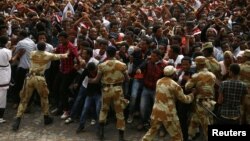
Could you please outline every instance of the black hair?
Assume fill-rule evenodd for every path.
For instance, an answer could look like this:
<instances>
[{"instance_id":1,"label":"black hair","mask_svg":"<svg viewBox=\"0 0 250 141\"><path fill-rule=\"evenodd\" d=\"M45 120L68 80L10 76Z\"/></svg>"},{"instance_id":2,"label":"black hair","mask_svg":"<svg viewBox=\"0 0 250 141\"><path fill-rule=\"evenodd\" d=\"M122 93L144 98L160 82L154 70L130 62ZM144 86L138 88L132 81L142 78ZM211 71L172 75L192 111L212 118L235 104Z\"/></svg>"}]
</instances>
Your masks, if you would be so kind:
<instances>
[{"instance_id":1,"label":"black hair","mask_svg":"<svg viewBox=\"0 0 250 141\"><path fill-rule=\"evenodd\" d=\"M203 56L205 55L201 52L195 52L193 55L193 59L194 59L199 56Z\"/></svg>"},{"instance_id":2,"label":"black hair","mask_svg":"<svg viewBox=\"0 0 250 141\"><path fill-rule=\"evenodd\" d=\"M134 34L132 31L128 31L125 35L125 37L130 36L131 36L133 39L135 35Z\"/></svg>"},{"instance_id":3,"label":"black hair","mask_svg":"<svg viewBox=\"0 0 250 141\"><path fill-rule=\"evenodd\" d=\"M0 30L2 29L6 29L9 28L5 25L3 24L1 25L0 23Z\"/></svg>"},{"instance_id":4,"label":"black hair","mask_svg":"<svg viewBox=\"0 0 250 141\"><path fill-rule=\"evenodd\" d=\"M81 45L87 48L90 48L91 47L89 42L87 40L83 40L81 43Z\"/></svg>"},{"instance_id":5,"label":"black hair","mask_svg":"<svg viewBox=\"0 0 250 141\"><path fill-rule=\"evenodd\" d=\"M171 50L172 48L173 53L178 54L180 54L180 50L181 52L180 47L179 45L171 45Z\"/></svg>"},{"instance_id":6,"label":"black hair","mask_svg":"<svg viewBox=\"0 0 250 141\"><path fill-rule=\"evenodd\" d=\"M132 31L133 33L135 29L135 27L131 26L127 26L126 28L126 32Z\"/></svg>"},{"instance_id":7,"label":"black hair","mask_svg":"<svg viewBox=\"0 0 250 141\"><path fill-rule=\"evenodd\" d=\"M221 47L225 45L229 45L230 44L226 41L222 41L221 43L220 41Z\"/></svg>"},{"instance_id":8,"label":"black hair","mask_svg":"<svg viewBox=\"0 0 250 141\"><path fill-rule=\"evenodd\" d=\"M240 67L239 64L235 63L234 63L232 64L231 64L229 69L230 69L231 72L235 75L239 75L240 71Z\"/></svg>"},{"instance_id":9,"label":"black hair","mask_svg":"<svg viewBox=\"0 0 250 141\"><path fill-rule=\"evenodd\" d=\"M41 51L45 51L46 47L46 44L43 42L38 42L37 47L38 50Z\"/></svg>"},{"instance_id":10,"label":"black hair","mask_svg":"<svg viewBox=\"0 0 250 141\"><path fill-rule=\"evenodd\" d=\"M102 38L101 39L97 39L98 44L101 45L106 45L107 46L108 45L108 41L106 39Z\"/></svg>"},{"instance_id":11,"label":"black hair","mask_svg":"<svg viewBox=\"0 0 250 141\"><path fill-rule=\"evenodd\" d=\"M156 55L160 58L162 58L162 54L159 49L153 49L151 53L157 54Z\"/></svg>"},{"instance_id":12,"label":"black hair","mask_svg":"<svg viewBox=\"0 0 250 141\"><path fill-rule=\"evenodd\" d=\"M137 27L136 28L135 26L134 31L133 33L138 36L141 34L141 29Z\"/></svg>"},{"instance_id":13,"label":"black hair","mask_svg":"<svg viewBox=\"0 0 250 141\"><path fill-rule=\"evenodd\" d=\"M4 25L5 23L5 21L3 17L0 17L0 25Z\"/></svg>"},{"instance_id":14,"label":"black hair","mask_svg":"<svg viewBox=\"0 0 250 141\"><path fill-rule=\"evenodd\" d=\"M207 55L209 55L209 56L213 54L213 48L205 48L207 49L203 49L207 51Z\"/></svg>"},{"instance_id":15,"label":"black hair","mask_svg":"<svg viewBox=\"0 0 250 141\"><path fill-rule=\"evenodd\" d=\"M181 61L182 62L185 60L189 62L191 65L192 63L192 61L190 57L186 56L184 56Z\"/></svg>"},{"instance_id":16,"label":"black hair","mask_svg":"<svg viewBox=\"0 0 250 141\"><path fill-rule=\"evenodd\" d=\"M19 35L23 37L24 38L28 37L29 35L29 33L25 30L21 30L19 33Z\"/></svg>"},{"instance_id":17,"label":"black hair","mask_svg":"<svg viewBox=\"0 0 250 141\"><path fill-rule=\"evenodd\" d=\"M41 36L39 35L44 35L46 38L47 40L47 33L44 31L40 31L39 33L38 31L37 37Z\"/></svg>"},{"instance_id":18,"label":"black hair","mask_svg":"<svg viewBox=\"0 0 250 141\"><path fill-rule=\"evenodd\" d=\"M115 22L111 22L110 25L110 29L114 27L112 26L118 25L119 27L120 23L117 21L113 21Z\"/></svg>"},{"instance_id":19,"label":"black hair","mask_svg":"<svg viewBox=\"0 0 250 141\"><path fill-rule=\"evenodd\" d=\"M61 37L68 38L68 36L67 32L63 31L59 33L58 36L59 37Z\"/></svg>"},{"instance_id":20,"label":"black hair","mask_svg":"<svg viewBox=\"0 0 250 141\"><path fill-rule=\"evenodd\" d=\"M116 51L116 47L112 46L108 46L110 47L107 47L106 52L108 57L115 57L117 49Z\"/></svg>"},{"instance_id":21,"label":"black hair","mask_svg":"<svg viewBox=\"0 0 250 141\"><path fill-rule=\"evenodd\" d=\"M177 40L179 44L180 42L181 44L181 39L182 41L181 36L177 35L173 35L175 36L172 36L172 40Z\"/></svg>"},{"instance_id":22,"label":"black hair","mask_svg":"<svg viewBox=\"0 0 250 141\"><path fill-rule=\"evenodd\" d=\"M46 29L46 25L42 22L40 22L36 24L36 29L39 31L45 31Z\"/></svg>"},{"instance_id":23,"label":"black hair","mask_svg":"<svg viewBox=\"0 0 250 141\"><path fill-rule=\"evenodd\" d=\"M149 45L154 41L152 40L148 37L147 36L143 36L142 38L141 36L141 41L145 41L146 43L147 44Z\"/></svg>"},{"instance_id":24,"label":"black hair","mask_svg":"<svg viewBox=\"0 0 250 141\"><path fill-rule=\"evenodd\" d=\"M156 33L158 29L162 28L162 26L160 25L155 25L152 30L153 33Z\"/></svg>"},{"instance_id":25,"label":"black hair","mask_svg":"<svg viewBox=\"0 0 250 141\"><path fill-rule=\"evenodd\" d=\"M82 50L86 50L87 54L91 57L93 56L93 49L89 47L87 47Z\"/></svg>"},{"instance_id":26,"label":"black hair","mask_svg":"<svg viewBox=\"0 0 250 141\"><path fill-rule=\"evenodd\" d=\"M7 36L3 35L1 36L0 37L0 47L5 47L6 43L7 45L8 40L9 40Z\"/></svg>"},{"instance_id":27,"label":"black hair","mask_svg":"<svg viewBox=\"0 0 250 141\"><path fill-rule=\"evenodd\" d=\"M95 63L93 62L91 62L87 64L87 69L90 71L94 71L97 67Z\"/></svg>"}]
</instances>

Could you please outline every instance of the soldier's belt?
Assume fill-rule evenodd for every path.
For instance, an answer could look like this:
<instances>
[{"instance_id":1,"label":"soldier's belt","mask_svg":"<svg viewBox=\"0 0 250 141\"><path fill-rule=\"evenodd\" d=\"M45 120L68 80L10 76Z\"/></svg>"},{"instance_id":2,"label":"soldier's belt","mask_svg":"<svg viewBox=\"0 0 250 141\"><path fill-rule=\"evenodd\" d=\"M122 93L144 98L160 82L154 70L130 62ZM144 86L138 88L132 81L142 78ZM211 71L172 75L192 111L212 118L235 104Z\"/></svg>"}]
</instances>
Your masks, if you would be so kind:
<instances>
[{"instance_id":1,"label":"soldier's belt","mask_svg":"<svg viewBox=\"0 0 250 141\"><path fill-rule=\"evenodd\" d=\"M213 100L213 98L197 98L196 101L199 102L206 101Z\"/></svg>"},{"instance_id":2,"label":"soldier's belt","mask_svg":"<svg viewBox=\"0 0 250 141\"><path fill-rule=\"evenodd\" d=\"M29 73L28 76L39 76L44 77L44 74L34 73Z\"/></svg>"},{"instance_id":3,"label":"soldier's belt","mask_svg":"<svg viewBox=\"0 0 250 141\"><path fill-rule=\"evenodd\" d=\"M103 87L109 87L122 86L122 83L118 83L114 84L102 84Z\"/></svg>"}]
</instances>

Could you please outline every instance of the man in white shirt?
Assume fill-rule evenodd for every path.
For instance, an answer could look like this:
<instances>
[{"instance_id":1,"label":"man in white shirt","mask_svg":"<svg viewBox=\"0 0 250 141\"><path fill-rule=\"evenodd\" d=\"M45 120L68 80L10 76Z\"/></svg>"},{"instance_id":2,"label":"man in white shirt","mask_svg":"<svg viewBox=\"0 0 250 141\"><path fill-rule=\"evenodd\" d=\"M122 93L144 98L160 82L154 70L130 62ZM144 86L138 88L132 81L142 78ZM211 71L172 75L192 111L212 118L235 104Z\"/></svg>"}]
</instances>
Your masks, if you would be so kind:
<instances>
[{"instance_id":1,"label":"man in white shirt","mask_svg":"<svg viewBox=\"0 0 250 141\"><path fill-rule=\"evenodd\" d=\"M11 50L8 49L4 47L8 41L8 37L6 36L0 36L0 79L1 77L0 82L0 124L5 122L5 120L3 118L4 112L6 107L7 99L7 90L8 90L11 77L11 68L9 62L11 60L12 54Z\"/></svg>"},{"instance_id":2,"label":"man in white shirt","mask_svg":"<svg viewBox=\"0 0 250 141\"><path fill-rule=\"evenodd\" d=\"M65 121L66 124L73 122L74 119L76 118L77 110L79 106L83 99L84 101L86 97L86 92L88 84L88 77L86 73L85 68L84 69L80 77L79 83L76 85L80 85L80 88L77 96L73 105L71 109L70 115ZM85 48L82 50L82 54L80 56L87 62L86 65L86 66L91 62L95 63L95 65L98 65L99 63L99 61L93 57L93 50L90 48Z\"/></svg>"},{"instance_id":3,"label":"man in white shirt","mask_svg":"<svg viewBox=\"0 0 250 141\"><path fill-rule=\"evenodd\" d=\"M173 65L176 69L180 69L179 68L181 64L181 61L184 56L180 54L180 47L177 45L171 45L170 49L168 50L169 64L173 64Z\"/></svg>"},{"instance_id":4,"label":"man in white shirt","mask_svg":"<svg viewBox=\"0 0 250 141\"><path fill-rule=\"evenodd\" d=\"M22 52L20 56L20 57L17 69L15 73L15 82L13 94L14 96L14 100L15 104L18 104L20 99L19 97L19 93L23 86L24 80L29 70L30 66L30 52L34 50L36 45L35 45L34 41L29 38L29 34L24 30L23 30L19 33L19 37L21 40L17 43L15 53L14 51L14 55L18 54L21 52Z\"/></svg>"},{"instance_id":5,"label":"man in white shirt","mask_svg":"<svg viewBox=\"0 0 250 141\"><path fill-rule=\"evenodd\" d=\"M101 62L102 62L107 58L106 53L106 49L108 45L108 41L104 39L99 39L98 38L97 43L98 48L93 50L93 57Z\"/></svg>"}]
</instances>

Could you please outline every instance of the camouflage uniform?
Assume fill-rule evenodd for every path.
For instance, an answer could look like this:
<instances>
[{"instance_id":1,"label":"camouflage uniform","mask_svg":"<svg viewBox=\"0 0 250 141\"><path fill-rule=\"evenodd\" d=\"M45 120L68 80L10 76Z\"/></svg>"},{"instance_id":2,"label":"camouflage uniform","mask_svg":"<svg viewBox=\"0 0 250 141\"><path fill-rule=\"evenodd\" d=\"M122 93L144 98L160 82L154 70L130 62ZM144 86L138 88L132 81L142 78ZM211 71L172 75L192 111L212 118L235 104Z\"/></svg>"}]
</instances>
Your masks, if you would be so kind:
<instances>
[{"instance_id":1,"label":"camouflage uniform","mask_svg":"<svg viewBox=\"0 0 250 141\"><path fill-rule=\"evenodd\" d=\"M31 65L29 73L30 74L26 77L24 85L20 93L20 96L21 100L18 109L16 117L21 117L24 113L26 109L26 108L34 89L36 89L38 92L40 96L41 100L41 104L42 110L44 115L48 115L49 113L48 95L49 93L45 79L44 74L45 69L46 71L47 63L50 62L52 60L58 60L64 56L61 54L53 54L48 52L42 51L32 51L31 54L30 59L31 57Z\"/></svg>"},{"instance_id":2,"label":"camouflage uniform","mask_svg":"<svg viewBox=\"0 0 250 141\"><path fill-rule=\"evenodd\" d=\"M185 88L187 89L196 88L197 92L197 94L195 98L194 113L192 113L190 121L189 131L188 131L191 138L195 136L196 130L193 125L197 124L197 120L200 123L204 133L206 139L207 141L208 133L208 125L212 124L213 122L212 118L214 118L202 107L205 107L211 111L214 109L215 101L213 101L214 95L214 87L216 79L216 76L212 73L207 70L207 68L203 68L193 75L191 79L186 83ZM195 61L197 65L205 63L205 58L203 57L197 57Z\"/></svg>"},{"instance_id":3,"label":"camouflage uniform","mask_svg":"<svg viewBox=\"0 0 250 141\"><path fill-rule=\"evenodd\" d=\"M116 124L116 128L120 130L125 130L125 122L123 112L124 109L128 102L124 99L123 95L123 91L122 82L123 84L125 78L124 76L127 70L127 66L123 63L117 60L107 60L98 66L98 70L102 75L101 82L103 86L102 89L102 105L99 118L99 122L101 123L105 123L110 105L111 103L114 104L114 108L116 113L117 122Z\"/></svg>"},{"instance_id":4,"label":"camouflage uniform","mask_svg":"<svg viewBox=\"0 0 250 141\"><path fill-rule=\"evenodd\" d=\"M206 57L206 65L208 70L213 73L217 76L219 76L221 71L220 65L218 61L213 57Z\"/></svg>"},{"instance_id":5,"label":"camouflage uniform","mask_svg":"<svg viewBox=\"0 0 250 141\"><path fill-rule=\"evenodd\" d=\"M213 57L211 56L208 57L207 56L205 61L207 69L211 72L215 74L217 78L219 78L221 70L219 62ZM210 48L213 49L214 49L213 43L211 42L207 42L202 45L202 49L203 51Z\"/></svg>"},{"instance_id":6,"label":"camouflage uniform","mask_svg":"<svg viewBox=\"0 0 250 141\"><path fill-rule=\"evenodd\" d=\"M240 80L241 80L247 85L248 89L248 94L245 96L243 108L244 111L242 111L243 117L242 117L244 121L248 124L250 124L250 62L249 60L244 63L240 65L241 70L240 75ZM247 50L244 52L244 56L248 58L250 58L250 50Z\"/></svg>"},{"instance_id":7,"label":"camouflage uniform","mask_svg":"<svg viewBox=\"0 0 250 141\"><path fill-rule=\"evenodd\" d=\"M143 141L151 141L157 133L158 130L161 126L163 124L165 128L168 132L170 135L172 140L178 141L182 141L183 140L182 133L176 109L175 102L177 99L183 102L187 103L191 103L194 97L193 94L187 95L184 94L182 88L175 81L168 77L165 77L158 80L156 86L156 94L155 101L152 112L151 117L151 127L145 135L142 140ZM166 75L166 70L165 68L174 67L172 66L168 66L164 68L164 74Z\"/></svg>"}]
</instances>

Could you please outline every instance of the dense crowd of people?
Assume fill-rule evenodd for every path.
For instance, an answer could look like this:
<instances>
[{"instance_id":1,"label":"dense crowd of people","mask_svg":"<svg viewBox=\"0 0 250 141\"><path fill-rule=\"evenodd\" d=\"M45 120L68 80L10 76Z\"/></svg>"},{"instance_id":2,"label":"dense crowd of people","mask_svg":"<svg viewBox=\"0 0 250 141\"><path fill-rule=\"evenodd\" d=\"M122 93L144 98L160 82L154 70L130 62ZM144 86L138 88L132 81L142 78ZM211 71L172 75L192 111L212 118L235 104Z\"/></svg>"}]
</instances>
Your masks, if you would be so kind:
<instances>
[{"instance_id":1,"label":"dense crowd of people","mask_svg":"<svg viewBox=\"0 0 250 141\"><path fill-rule=\"evenodd\" d=\"M40 105L44 116L44 125L53 124L53 119L51 115L58 116L67 124L80 120L76 133L81 133L85 128L86 123L90 118L91 124L97 124L98 137L103 141L106 122L109 118L116 117L116 127L119 131L119 140L124 141L125 124L131 124L138 116L140 120L137 129L147 131L142 141L151 141L159 131L159 136L164 136L167 131L173 141L183 141L194 140L200 132L204 135L204 140L208 139L208 125L217 124L250 124L250 4L250 0L36 0L1 0L0 6L0 123L5 123L4 114L8 102L18 111L12 126L13 131L18 131L23 114L31 109L34 103Z\"/></svg>"}]
</instances>

